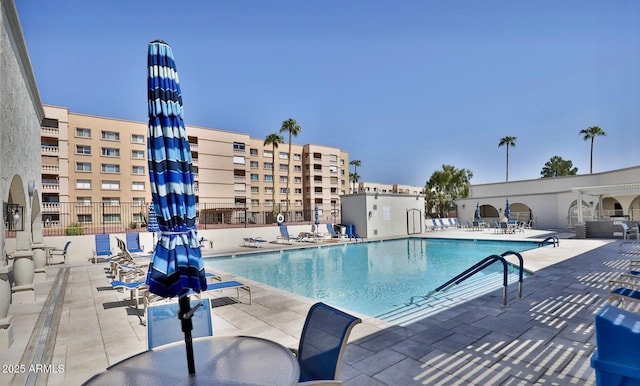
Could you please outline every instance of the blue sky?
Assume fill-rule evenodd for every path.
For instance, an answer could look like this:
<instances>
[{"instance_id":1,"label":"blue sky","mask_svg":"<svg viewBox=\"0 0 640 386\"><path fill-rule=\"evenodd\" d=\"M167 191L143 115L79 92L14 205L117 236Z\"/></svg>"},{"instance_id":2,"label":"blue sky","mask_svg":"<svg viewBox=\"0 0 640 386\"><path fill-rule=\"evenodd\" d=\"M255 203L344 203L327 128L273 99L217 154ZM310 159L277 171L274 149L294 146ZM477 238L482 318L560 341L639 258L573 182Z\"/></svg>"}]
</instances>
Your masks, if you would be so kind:
<instances>
[{"instance_id":1,"label":"blue sky","mask_svg":"<svg viewBox=\"0 0 640 386\"><path fill-rule=\"evenodd\" d=\"M279 130L283 119L295 118L303 129L294 143L311 143L338 146L363 163L357 171L363 181L422 186L443 163L473 171L473 184L499 182L505 179L505 147L497 147L502 136L517 136L516 146L510 148L509 181L539 178L542 167L554 154L572 161L582 175L589 172L589 145L577 132L596 124L608 133L595 139L594 172L640 165L640 1L507 1L375 1L163 1L75 1L15 0L43 103L69 107L72 112L140 121L147 121L146 82L147 42L160 38L172 45L180 77L187 124L246 133L259 139Z\"/></svg>"}]
</instances>

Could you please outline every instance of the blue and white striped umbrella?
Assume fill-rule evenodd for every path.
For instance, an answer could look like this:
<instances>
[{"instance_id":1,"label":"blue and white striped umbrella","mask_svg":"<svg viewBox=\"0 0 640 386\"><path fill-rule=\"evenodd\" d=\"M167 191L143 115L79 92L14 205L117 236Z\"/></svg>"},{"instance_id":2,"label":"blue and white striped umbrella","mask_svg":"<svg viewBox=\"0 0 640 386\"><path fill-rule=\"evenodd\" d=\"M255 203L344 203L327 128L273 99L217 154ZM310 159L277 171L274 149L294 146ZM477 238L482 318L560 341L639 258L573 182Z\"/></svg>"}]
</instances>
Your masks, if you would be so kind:
<instances>
[{"instance_id":1,"label":"blue and white striped umbrella","mask_svg":"<svg viewBox=\"0 0 640 386\"><path fill-rule=\"evenodd\" d=\"M147 278L150 292L163 297L172 297L184 295L191 290L198 292L205 290L207 286L200 248L197 239L194 182L191 153L183 120L182 96L172 50L169 45L161 41L153 41L148 46L148 108L149 112L148 143L147 147L152 198L160 230L160 237L154 251Z\"/></svg>"},{"instance_id":2,"label":"blue and white striped umbrella","mask_svg":"<svg viewBox=\"0 0 640 386\"><path fill-rule=\"evenodd\" d=\"M157 232L160 230L153 202L149 205L148 213L147 230L149 232Z\"/></svg>"}]
</instances>

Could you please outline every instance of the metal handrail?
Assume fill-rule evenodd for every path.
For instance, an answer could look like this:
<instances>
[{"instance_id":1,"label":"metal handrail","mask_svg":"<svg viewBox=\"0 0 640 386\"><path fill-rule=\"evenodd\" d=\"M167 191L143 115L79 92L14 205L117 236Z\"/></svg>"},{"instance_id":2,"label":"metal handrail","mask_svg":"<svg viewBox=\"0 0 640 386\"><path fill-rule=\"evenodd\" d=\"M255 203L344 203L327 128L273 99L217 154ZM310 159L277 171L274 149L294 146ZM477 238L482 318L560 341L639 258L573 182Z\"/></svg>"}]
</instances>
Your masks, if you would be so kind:
<instances>
[{"instance_id":1,"label":"metal handrail","mask_svg":"<svg viewBox=\"0 0 640 386\"><path fill-rule=\"evenodd\" d=\"M548 243L548 244L552 244L554 247L554 249L557 245L559 248L559 238L555 235L545 238L542 242L540 242L538 246L541 247Z\"/></svg>"},{"instance_id":2,"label":"metal handrail","mask_svg":"<svg viewBox=\"0 0 640 386\"><path fill-rule=\"evenodd\" d=\"M522 299L522 291L524 272L524 264L522 256L517 252L511 251L507 251L499 255L492 255L487 257L482 260L435 289L425 296L425 298L430 296L434 293L440 291L445 290L454 285L457 285L489 266L498 261L502 262L503 268L503 306L507 306L508 269L508 264L505 257L511 255L515 255L519 261L519 284L518 297Z\"/></svg>"}]
</instances>

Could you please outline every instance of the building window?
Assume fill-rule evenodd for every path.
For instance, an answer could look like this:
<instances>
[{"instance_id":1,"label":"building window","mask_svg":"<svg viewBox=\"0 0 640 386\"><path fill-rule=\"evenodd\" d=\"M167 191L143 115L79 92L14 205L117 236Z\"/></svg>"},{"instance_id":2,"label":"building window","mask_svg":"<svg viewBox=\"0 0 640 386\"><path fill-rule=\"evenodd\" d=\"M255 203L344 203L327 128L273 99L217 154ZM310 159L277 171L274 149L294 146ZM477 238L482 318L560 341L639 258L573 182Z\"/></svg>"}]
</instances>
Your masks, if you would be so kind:
<instances>
[{"instance_id":1,"label":"building window","mask_svg":"<svg viewBox=\"0 0 640 386\"><path fill-rule=\"evenodd\" d=\"M300 172L302 171L302 167L299 165L294 165L294 171L296 172Z\"/></svg>"},{"instance_id":2,"label":"building window","mask_svg":"<svg viewBox=\"0 0 640 386\"><path fill-rule=\"evenodd\" d=\"M235 183L234 186L234 191L238 192L242 192L246 191L246 184L239 183Z\"/></svg>"},{"instance_id":3,"label":"building window","mask_svg":"<svg viewBox=\"0 0 640 386\"><path fill-rule=\"evenodd\" d=\"M264 189L264 193L267 194L272 194L273 192L273 188L271 187L265 187Z\"/></svg>"},{"instance_id":4,"label":"building window","mask_svg":"<svg viewBox=\"0 0 640 386\"><path fill-rule=\"evenodd\" d=\"M330 154L329 157L329 161L332 162L337 162L338 158L337 159L337 155Z\"/></svg>"},{"instance_id":5,"label":"building window","mask_svg":"<svg viewBox=\"0 0 640 386\"><path fill-rule=\"evenodd\" d=\"M106 190L118 190L120 189L120 185L119 181L113 181L103 180L101 183L101 189Z\"/></svg>"},{"instance_id":6,"label":"building window","mask_svg":"<svg viewBox=\"0 0 640 386\"><path fill-rule=\"evenodd\" d=\"M49 118L43 118L42 123L41 122L42 127L51 128L59 128L59 122L57 119Z\"/></svg>"},{"instance_id":7,"label":"building window","mask_svg":"<svg viewBox=\"0 0 640 386\"><path fill-rule=\"evenodd\" d=\"M76 183L76 189L91 189L91 180L77 180Z\"/></svg>"},{"instance_id":8,"label":"building window","mask_svg":"<svg viewBox=\"0 0 640 386\"><path fill-rule=\"evenodd\" d=\"M251 174L250 177L251 181L259 181L259 175L257 174Z\"/></svg>"},{"instance_id":9,"label":"building window","mask_svg":"<svg viewBox=\"0 0 640 386\"><path fill-rule=\"evenodd\" d=\"M141 206L145 205L146 202L144 197L134 197L132 201L134 206Z\"/></svg>"},{"instance_id":10,"label":"building window","mask_svg":"<svg viewBox=\"0 0 640 386\"><path fill-rule=\"evenodd\" d=\"M80 223L91 223L92 221L92 215L90 214L78 214L77 217L77 222Z\"/></svg>"},{"instance_id":11,"label":"building window","mask_svg":"<svg viewBox=\"0 0 640 386\"><path fill-rule=\"evenodd\" d=\"M101 168L102 173L120 173L120 166L115 164L103 164L102 163Z\"/></svg>"},{"instance_id":12,"label":"building window","mask_svg":"<svg viewBox=\"0 0 640 386\"><path fill-rule=\"evenodd\" d=\"M273 153L271 150L264 150L263 153L263 157L270 158L272 157Z\"/></svg>"},{"instance_id":13,"label":"building window","mask_svg":"<svg viewBox=\"0 0 640 386\"><path fill-rule=\"evenodd\" d=\"M257 194L259 193L259 187L253 187L252 185L251 189L251 193L254 194L254 193Z\"/></svg>"},{"instance_id":14,"label":"building window","mask_svg":"<svg viewBox=\"0 0 640 386\"><path fill-rule=\"evenodd\" d=\"M250 161L250 166L252 169L260 167L259 166L259 162L257 161Z\"/></svg>"},{"instance_id":15,"label":"building window","mask_svg":"<svg viewBox=\"0 0 640 386\"><path fill-rule=\"evenodd\" d=\"M287 183L288 181L288 180L287 176L280 176L279 181L281 183Z\"/></svg>"},{"instance_id":16,"label":"building window","mask_svg":"<svg viewBox=\"0 0 640 386\"><path fill-rule=\"evenodd\" d=\"M138 159L143 159L145 158L144 151L142 150L132 150L131 157L131 158Z\"/></svg>"},{"instance_id":17,"label":"building window","mask_svg":"<svg viewBox=\"0 0 640 386\"><path fill-rule=\"evenodd\" d=\"M142 135L136 134L132 134L131 138L131 142L133 143L144 144L144 136Z\"/></svg>"},{"instance_id":18,"label":"building window","mask_svg":"<svg viewBox=\"0 0 640 386\"><path fill-rule=\"evenodd\" d=\"M257 199L251 199L251 205L254 206L258 206L260 205L260 201Z\"/></svg>"},{"instance_id":19,"label":"building window","mask_svg":"<svg viewBox=\"0 0 640 386\"><path fill-rule=\"evenodd\" d=\"M279 164L279 170L282 171L287 171L288 169L288 165L286 164Z\"/></svg>"},{"instance_id":20,"label":"building window","mask_svg":"<svg viewBox=\"0 0 640 386\"><path fill-rule=\"evenodd\" d=\"M143 166L134 166L136 165L132 166L132 174L139 175L144 175L145 173L145 167Z\"/></svg>"},{"instance_id":21,"label":"building window","mask_svg":"<svg viewBox=\"0 0 640 386\"><path fill-rule=\"evenodd\" d=\"M120 214L104 214L103 217L103 223L119 223L121 222L121 218Z\"/></svg>"},{"instance_id":22,"label":"building window","mask_svg":"<svg viewBox=\"0 0 640 386\"><path fill-rule=\"evenodd\" d=\"M117 197L103 197L102 199L102 203L106 206L120 206L120 199Z\"/></svg>"},{"instance_id":23,"label":"building window","mask_svg":"<svg viewBox=\"0 0 640 386\"><path fill-rule=\"evenodd\" d=\"M233 145L233 150L236 152L244 152L245 150L245 144L243 143L238 142L234 142Z\"/></svg>"},{"instance_id":24,"label":"building window","mask_svg":"<svg viewBox=\"0 0 640 386\"><path fill-rule=\"evenodd\" d=\"M273 181L273 176L271 175L264 175L264 181L269 182Z\"/></svg>"},{"instance_id":25,"label":"building window","mask_svg":"<svg viewBox=\"0 0 640 386\"><path fill-rule=\"evenodd\" d=\"M118 132L108 131L102 131L101 134L101 138L104 140L119 141L119 134Z\"/></svg>"},{"instance_id":26,"label":"building window","mask_svg":"<svg viewBox=\"0 0 640 386\"><path fill-rule=\"evenodd\" d=\"M85 155L91 155L91 146L85 145L76 145L76 154Z\"/></svg>"},{"instance_id":27,"label":"building window","mask_svg":"<svg viewBox=\"0 0 640 386\"><path fill-rule=\"evenodd\" d=\"M295 194L302 194L302 188L295 188L294 190Z\"/></svg>"},{"instance_id":28,"label":"building window","mask_svg":"<svg viewBox=\"0 0 640 386\"><path fill-rule=\"evenodd\" d=\"M255 156L259 155L258 154L258 149L251 148L250 151L250 155Z\"/></svg>"},{"instance_id":29,"label":"building window","mask_svg":"<svg viewBox=\"0 0 640 386\"><path fill-rule=\"evenodd\" d=\"M77 206L90 206L91 204L91 197L77 197Z\"/></svg>"},{"instance_id":30,"label":"building window","mask_svg":"<svg viewBox=\"0 0 640 386\"><path fill-rule=\"evenodd\" d=\"M264 169L269 170L273 169L273 164L270 162L265 162L264 165Z\"/></svg>"},{"instance_id":31,"label":"building window","mask_svg":"<svg viewBox=\"0 0 640 386\"><path fill-rule=\"evenodd\" d=\"M102 156L113 157L119 157L120 155L120 150L117 148L111 148L103 147L102 150Z\"/></svg>"},{"instance_id":32,"label":"building window","mask_svg":"<svg viewBox=\"0 0 640 386\"><path fill-rule=\"evenodd\" d=\"M323 188L321 187L314 187L314 192L317 193L321 193L323 192Z\"/></svg>"},{"instance_id":33,"label":"building window","mask_svg":"<svg viewBox=\"0 0 640 386\"><path fill-rule=\"evenodd\" d=\"M337 173L338 171L338 170L337 166L329 166L329 169L330 173Z\"/></svg>"},{"instance_id":34,"label":"building window","mask_svg":"<svg viewBox=\"0 0 640 386\"><path fill-rule=\"evenodd\" d=\"M287 189L286 187L284 188L280 188L280 194L285 194L287 193Z\"/></svg>"},{"instance_id":35,"label":"building window","mask_svg":"<svg viewBox=\"0 0 640 386\"><path fill-rule=\"evenodd\" d=\"M91 138L91 129L85 128L76 128L76 137L87 138Z\"/></svg>"},{"instance_id":36,"label":"building window","mask_svg":"<svg viewBox=\"0 0 640 386\"><path fill-rule=\"evenodd\" d=\"M302 160L301 159L301 155L299 154L294 153L293 159L296 161Z\"/></svg>"},{"instance_id":37,"label":"building window","mask_svg":"<svg viewBox=\"0 0 640 386\"><path fill-rule=\"evenodd\" d=\"M131 189L131 190L136 191L140 191L145 190L145 183L143 182L132 182Z\"/></svg>"},{"instance_id":38,"label":"building window","mask_svg":"<svg viewBox=\"0 0 640 386\"><path fill-rule=\"evenodd\" d=\"M289 158L287 152L279 152L278 157L280 159L285 159L285 160Z\"/></svg>"},{"instance_id":39,"label":"building window","mask_svg":"<svg viewBox=\"0 0 640 386\"><path fill-rule=\"evenodd\" d=\"M269 206L267 207L273 206L273 200L271 199L265 199L265 206Z\"/></svg>"},{"instance_id":40,"label":"building window","mask_svg":"<svg viewBox=\"0 0 640 386\"><path fill-rule=\"evenodd\" d=\"M294 177L294 183L298 184L301 183L302 183L302 181L301 177Z\"/></svg>"},{"instance_id":41,"label":"building window","mask_svg":"<svg viewBox=\"0 0 640 386\"><path fill-rule=\"evenodd\" d=\"M76 165L76 171L79 172L91 172L91 163L87 162L77 162Z\"/></svg>"},{"instance_id":42,"label":"building window","mask_svg":"<svg viewBox=\"0 0 640 386\"><path fill-rule=\"evenodd\" d=\"M233 163L236 164L240 164L244 165L245 163L245 157L241 156L234 156L233 159Z\"/></svg>"}]
</instances>

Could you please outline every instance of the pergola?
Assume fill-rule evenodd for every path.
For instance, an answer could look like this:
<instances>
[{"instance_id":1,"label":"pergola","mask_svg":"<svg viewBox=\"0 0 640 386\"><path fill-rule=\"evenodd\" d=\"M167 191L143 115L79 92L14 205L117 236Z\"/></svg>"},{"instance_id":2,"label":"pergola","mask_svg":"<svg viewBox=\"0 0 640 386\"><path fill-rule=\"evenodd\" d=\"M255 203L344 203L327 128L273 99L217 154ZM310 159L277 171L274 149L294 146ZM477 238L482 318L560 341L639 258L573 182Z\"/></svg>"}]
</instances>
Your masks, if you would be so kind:
<instances>
[{"instance_id":1,"label":"pergola","mask_svg":"<svg viewBox=\"0 0 640 386\"><path fill-rule=\"evenodd\" d=\"M623 184L618 184L594 186L572 188L571 191L577 193L578 217L578 223L583 223L582 208L583 196L596 197L599 204L599 210L602 211L602 198L619 194L629 195L633 194L640 195L640 183L625 183Z\"/></svg>"}]
</instances>

